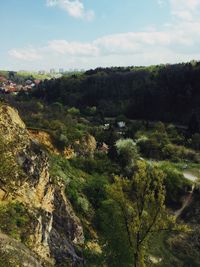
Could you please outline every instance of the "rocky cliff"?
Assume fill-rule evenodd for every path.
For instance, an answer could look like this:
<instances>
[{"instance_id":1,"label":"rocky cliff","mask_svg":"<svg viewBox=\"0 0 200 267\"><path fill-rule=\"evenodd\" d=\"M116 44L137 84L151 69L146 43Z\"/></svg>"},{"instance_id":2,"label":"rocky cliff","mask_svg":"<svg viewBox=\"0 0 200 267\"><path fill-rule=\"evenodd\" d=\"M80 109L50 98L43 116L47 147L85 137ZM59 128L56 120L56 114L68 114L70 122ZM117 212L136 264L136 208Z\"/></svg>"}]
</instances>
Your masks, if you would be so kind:
<instances>
[{"instance_id":1,"label":"rocky cliff","mask_svg":"<svg viewBox=\"0 0 200 267\"><path fill-rule=\"evenodd\" d=\"M0 136L6 144L10 144L8 154L12 154L14 160L18 171L10 173L12 177L0 177L0 205L5 206L11 203L21 203L25 208L30 218L24 240L17 241L13 239L11 246L0 246L0 257L2 252L9 255L13 251L13 247L22 255L21 250L28 256L22 256L22 260L21 265L18 264L14 256L12 263L13 265L9 262L8 266L30 266L50 265L69 264L65 266L75 266L82 261L81 255L76 246L83 244L84 240L83 231L81 224L78 218L75 214L69 202L66 198L64 192L64 185L60 182L55 182L55 177L50 177L49 172L48 157L41 147L39 143L32 139L16 110L6 105L0 105ZM11 237L8 237L5 233L0 235L1 244L7 244ZM20 241L26 245L19 245ZM31 255L27 252L31 251ZM23 261L26 257L26 262Z\"/></svg>"}]
</instances>

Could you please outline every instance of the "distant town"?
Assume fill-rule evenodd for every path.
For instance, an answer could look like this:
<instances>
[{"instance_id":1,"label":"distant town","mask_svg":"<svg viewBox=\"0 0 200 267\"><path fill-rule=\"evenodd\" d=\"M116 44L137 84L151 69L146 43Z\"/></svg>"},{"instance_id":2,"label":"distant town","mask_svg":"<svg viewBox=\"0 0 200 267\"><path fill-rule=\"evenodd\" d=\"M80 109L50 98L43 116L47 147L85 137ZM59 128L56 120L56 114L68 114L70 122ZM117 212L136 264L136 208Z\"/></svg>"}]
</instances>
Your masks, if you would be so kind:
<instances>
[{"instance_id":1,"label":"distant town","mask_svg":"<svg viewBox=\"0 0 200 267\"><path fill-rule=\"evenodd\" d=\"M78 68L72 69L73 68L66 70L64 68L54 69L56 68L52 68L48 70L45 70L33 71L30 73L40 74L38 75L53 74L61 74L76 73L83 72L86 70L82 69L76 69ZM25 73L30 72L25 70L21 70L18 72Z\"/></svg>"},{"instance_id":2,"label":"distant town","mask_svg":"<svg viewBox=\"0 0 200 267\"><path fill-rule=\"evenodd\" d=\"M32 80L28 79L22 83L18 83L8 79L2 76L0 76L0 93L7 94L13 94L15 95L19 93L17 92L24 91L26 92L29 91L34 87L39 84L41 80L37 79Z\"/></svg>"},{"instance_id":3,"label":"distant town","mask_svg":"<svg viewBox=\"0 0 200 267\"><path fill-rule=\"evenodd\" d=\"M74 69L64 70L64 68L59 68L57 71L55 68L51 68L49 71L45 70L34 71L32 72L24 70L21 70L17 72L13 71L0 71L0 94L11 94L16 95L20 92L27 92L31 90L37 86L42 81L46 79L56 79L62 77L63 75L67 75L66 76L80 73L84 72L84 70Z\"/></svg>"}]
</instances>

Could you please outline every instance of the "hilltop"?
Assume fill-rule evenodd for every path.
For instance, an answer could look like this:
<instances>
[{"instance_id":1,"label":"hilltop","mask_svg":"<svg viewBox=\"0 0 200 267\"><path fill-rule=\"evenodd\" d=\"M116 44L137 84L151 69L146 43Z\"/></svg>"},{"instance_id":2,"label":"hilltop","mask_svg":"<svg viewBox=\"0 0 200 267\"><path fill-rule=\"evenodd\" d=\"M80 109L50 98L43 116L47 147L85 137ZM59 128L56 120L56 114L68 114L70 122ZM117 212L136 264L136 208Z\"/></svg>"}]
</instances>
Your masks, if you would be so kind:
<instances>
[{"instance_id":1,"label":"hilltop","mask_svg":"<svg viewBox=\"0 0 200 267\"><path fill-rule=\"evenodd\" d=\"M195 120L199 120L200 113L199 109L200 93L199 87L200 81L200 62L191 62L182 64L168 65L162 65L146 67L108 68L101 68L87 71L81 75L74 75L54 80L45 81L39 85L33 96L43 99L48 103L59 102L65 105L78 108L85 114L89 108L95 107L99 116L108 117L115 117L123 115L131 119L140 119L154 121L176 122L176 123L188 125L191 119Z\"/></svg>"}]
</instances>

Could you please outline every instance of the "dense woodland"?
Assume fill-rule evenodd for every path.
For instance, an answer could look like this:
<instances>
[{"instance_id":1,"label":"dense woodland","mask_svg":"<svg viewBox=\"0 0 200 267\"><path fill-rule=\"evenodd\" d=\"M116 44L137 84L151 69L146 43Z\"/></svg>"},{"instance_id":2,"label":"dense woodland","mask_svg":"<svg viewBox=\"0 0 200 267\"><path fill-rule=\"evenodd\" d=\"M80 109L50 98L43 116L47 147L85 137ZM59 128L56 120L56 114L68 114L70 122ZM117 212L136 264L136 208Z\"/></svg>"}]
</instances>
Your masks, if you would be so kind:
<instances>
[{"instance_id":1,"label":"dense woodland","mask_svg":"<svg viewBox=\"0 0 200 267\"><path fill-rule=\"evenodd\" d=\"M187 124L192 120L198 120L200 113L199 105L200 95L200 62L191 62L186 64L164 65L145 67L113 68L100 68L88 71L83 74L52 80L46 80L41 84L33 95L50 103L55 102L60 102L66 105L79 108L85 113L87 107L96 107L99 115L108 117L117 116L122 114L132 119L159 120L169 122L174 122L182 124Z\"/></svg>"}]
</instances>

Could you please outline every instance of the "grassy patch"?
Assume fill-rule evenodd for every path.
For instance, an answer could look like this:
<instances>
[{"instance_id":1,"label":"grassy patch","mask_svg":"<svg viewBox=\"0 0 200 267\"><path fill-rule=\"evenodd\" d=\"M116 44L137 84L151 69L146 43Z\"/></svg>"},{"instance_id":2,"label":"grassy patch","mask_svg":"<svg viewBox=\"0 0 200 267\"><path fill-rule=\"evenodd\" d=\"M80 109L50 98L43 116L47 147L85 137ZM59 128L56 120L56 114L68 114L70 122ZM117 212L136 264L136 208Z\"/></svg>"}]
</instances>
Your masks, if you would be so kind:
<instances>
[{"instance_id":1,"label":"grassy patch","mask_svg":"<svg viewBox=\"0 0 200 267\"><path fill-rule=\"evenodd\" d=\"M152 264L152 266L163 267L171 267L169 266L177 267L181 267L185 266L183 261L182 261L176 257L176 253L170 247L169 239L172 235L168 232L162 232L164 233L159 233L156 235L152 236L148 245L149 247L149 254L154 257L159 258L163 259L162 260L160 263L156 264Z\"/></svg>"},{"instance_id":2,"label":"grassy patch","mask_svg":"<svg viewBox=\"0 0 200 267\"><path fill-rule=\"evenodd\" d=\"M28 242L28 237L31 230L31 223L33 219L31 215L28 212L27 208L21 203L17 202L12 202L14 203L1 204L0 207L0 227L1 231L10 236L24 243Z\"/></svg>"}]
</instances>

